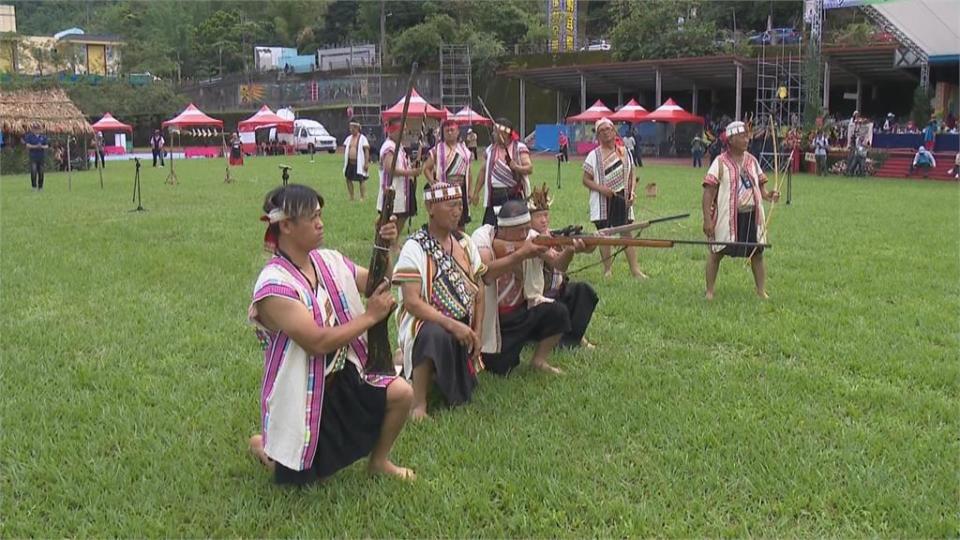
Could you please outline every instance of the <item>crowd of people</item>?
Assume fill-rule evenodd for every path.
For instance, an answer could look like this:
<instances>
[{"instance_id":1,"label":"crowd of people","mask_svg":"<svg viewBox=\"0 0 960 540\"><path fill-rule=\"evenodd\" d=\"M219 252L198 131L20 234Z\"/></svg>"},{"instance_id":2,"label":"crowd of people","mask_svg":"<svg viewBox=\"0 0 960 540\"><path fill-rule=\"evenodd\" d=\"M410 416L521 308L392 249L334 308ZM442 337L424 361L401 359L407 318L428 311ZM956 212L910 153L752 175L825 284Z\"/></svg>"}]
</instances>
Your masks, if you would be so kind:
<instances>
[{"instance_id":1,"label":"crowd of people","mask_svg":"<svg viewBox=\"0 0 960 540\"><path fill-rule=\"evenodd\" d=\"M546 184L532 189L530 152L508 120L499 118L492 131L494 137L474 175L472 151L454 122L442 122L435 145L421 156L411 157L403 146L401 120L390 120L380 154L381 167L377 208L382 211L388 190L394 193L393 215L379 228L380 248L396 261L389 276L362 303L370 272L335 250L321 247L324 237L323 198L310 187L294 184L272 190L264 199L265 246L273 254L256 281L248 315L264 345L265 370L261 398L261 431L250 438L250 448L281 484L304 484L323 478L368 455L368 470L411 480L415 472L391 462L390 451L407 420L425 421L433 393L449 407L466 405L479 388L479 371L506 377L520 365L523 347L533 345L529 367L548 374L562 374L552 355L557 347L595 348L586 335L600 296L589 284L571 280L567 270L576 255L594 251L581 236L555 248L546 244L559 232L551 230L551 199ZM750 258L758 296L766 298L763 244L766 236L762 200L777 201L779 193L767 189L766 176L747 149L750 135L744 122L731 122L724 130L728 147L712 162L703 180L703 232L711 242L706 273L706 299L712 299L720 261L726 256ZM634 157L608 119L594 125L599 145L583 161L582 181L589 191L589 219L605 237L630 234L616 228L635 223L637 176ZM393 373L371 372L367 331L389 316L399 306ZM355 121L345 142L343 172L351 197L353 184L367 181L370 146ZM400 230L422 207L428 221L402 242L398 242ZM635 249L625 249L631 274L643 280ZM613 273L614 256L608 248L600 250L605 277ZM481 205L482 223L469 234L470 206ZM426 184L417 190L416 181L422 174Z\"/></svg>"}]
</instances>

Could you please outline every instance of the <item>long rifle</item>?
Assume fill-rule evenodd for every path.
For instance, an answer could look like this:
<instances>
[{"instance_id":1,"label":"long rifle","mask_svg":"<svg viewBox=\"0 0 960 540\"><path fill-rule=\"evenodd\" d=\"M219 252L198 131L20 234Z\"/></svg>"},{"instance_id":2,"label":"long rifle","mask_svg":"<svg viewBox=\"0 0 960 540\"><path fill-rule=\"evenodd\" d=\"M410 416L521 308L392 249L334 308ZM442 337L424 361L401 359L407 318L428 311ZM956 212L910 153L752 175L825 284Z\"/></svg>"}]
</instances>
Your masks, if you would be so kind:
<instances>
[{"instance_id":1,"label":"long rifle","mask_svg":"<svg viewBox=\"0 0 960 540\"><path fill-rule=\"evenodd\" d=\"M390 243L382 238L379 233L380 228L389 222L392 216L395 193L391 186L384 190L380 215L374 232L375 238L364 294L369 298L383 281L387 279L390 262ZM365 371L369 373L396 375L393 363L393 353L389 339L389 315L374 325L367 331L368 355ZM396 143L393 159L386 178L389 187L396 171L404 131L412 93L414 79L418 65L415 61L411 69L400 122L399 139Z\"/></svg>"},{"instance_id":2,"label":"long rifle","mask_svg":"<svg viewBox=\"0 0 960 540\"><path fill-rule=\"evenodd\" d=\"M533 243L550 247L556 247L571 246L577 240L582 241L586 247L599 246L609 246L659 248L671 248L677 245L696 245L757 248L771 248L771 244L747 242L726 242L691 240L657 239L627 238L599 236L593 235L582 235L578 236L560 236L556 237L538 236L533 239Z\"/></svg>"}]
</instances>

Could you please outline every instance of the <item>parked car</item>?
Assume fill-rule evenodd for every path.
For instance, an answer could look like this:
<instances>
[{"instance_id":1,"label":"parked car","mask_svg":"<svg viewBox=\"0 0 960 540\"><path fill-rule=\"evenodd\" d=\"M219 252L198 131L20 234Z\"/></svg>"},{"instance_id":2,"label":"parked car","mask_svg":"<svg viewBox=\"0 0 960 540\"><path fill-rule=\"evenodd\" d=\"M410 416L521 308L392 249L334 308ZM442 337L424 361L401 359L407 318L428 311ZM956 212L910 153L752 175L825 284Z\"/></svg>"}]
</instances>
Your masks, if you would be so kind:
<instances>
[{"instance_id":1,"label":"parked car","mask_svg":"<svg viewBox=\"0 0 960 540\"><path fill-rule=\"evenodd\" d=\"M793 28L774 28L763 32L753 34L748 37L748 43L752 45L791 44L795 44L801 42L801 34Z\"/></svg>"},{"instance_id":2,"label":"parked car","mask_svg":"<svg viewBox=\"0 0 960 540\"><path fill-rule=\"evenodd\" d=\"M317 151L326 151L330 153L335 153L337 148L337 141L335 137L331 136L322 124L314 120L306 119L298 119L294 121L294 129L292 134L286 134L282 133L277 136L281 143L292 146L296 152L305 153ZM273 137L273 129L270 136Z\"/></svg>"},{"instance_id":3,"label":"parked car","mask_svg":"<svg viewBox=\"0 0 960 540\"><path fill-rule=\"evenodd\" d=\"M611 44L607 41L603 39L598 40L593 40L588 43L588 45L581 47L581 51L611 51Z\"/></svg>"}]
</instances>

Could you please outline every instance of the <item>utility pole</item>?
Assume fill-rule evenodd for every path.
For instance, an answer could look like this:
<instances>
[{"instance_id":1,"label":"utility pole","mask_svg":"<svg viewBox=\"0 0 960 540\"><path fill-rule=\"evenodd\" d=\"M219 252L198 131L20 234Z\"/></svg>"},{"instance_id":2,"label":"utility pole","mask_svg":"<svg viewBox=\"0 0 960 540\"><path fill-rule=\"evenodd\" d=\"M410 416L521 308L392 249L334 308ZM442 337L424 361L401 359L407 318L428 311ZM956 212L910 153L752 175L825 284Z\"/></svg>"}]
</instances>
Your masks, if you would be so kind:
<instances>
[{"instance_id":1,"label":"utility pole","mask_svg":"<svg viewBox=\"0 0 960 540\"><path fill-rule=\"evenodd\" d=\"M381 69L387 63L386 60L386 0L381 0L380 21L380 47Z\"/></svg>"}]
</instances>

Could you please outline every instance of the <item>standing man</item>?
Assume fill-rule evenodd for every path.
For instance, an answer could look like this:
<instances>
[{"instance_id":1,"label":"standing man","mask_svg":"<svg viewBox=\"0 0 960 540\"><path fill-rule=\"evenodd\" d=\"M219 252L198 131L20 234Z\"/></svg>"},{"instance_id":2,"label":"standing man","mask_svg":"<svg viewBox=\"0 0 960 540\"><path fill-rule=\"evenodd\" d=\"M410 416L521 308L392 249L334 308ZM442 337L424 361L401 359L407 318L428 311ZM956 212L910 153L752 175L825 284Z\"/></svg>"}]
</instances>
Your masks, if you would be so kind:
<instances>
[{"instance_id":1,"label":"standing man","mask_svg":"<svg viewBox=\"0 0 960 540\"><path fill-rule=\"evenodd\" d=\"M353 182L357 182L359 186L360 202L365 199L365 182L369 177L370 145L366 137L361 131L361 124L355 120L351 120L349 124L350 133L343 142L344 150L344 167L343 171L350 200L354 200Z\"/></svg>"},{"instance_id":2,"label":"standing man","mask_svg":"<svg viewBox=\"0 0 960 540\"><path fill-rule=\"evenodd\" d=\"M104 152L104 139L101 131L96 131L93 139L94 153L95 168L98 168L98 159L99 161L99 166L105 169Z\"/></svg>"},{"instance_id":3,"label":"standing man","mask_svg":"<svg viewBox=\"0 0 960 540\"><path fill-rule=\"evenodd\" d=\"M569 162L569 139L564 130L559 133L559 152L562 156L561 161L565 162Z\"/></svg>"},{"instance_id":4,"label":"standing man","mask_svg":"<svg viewBox=\"0 0 960 540\"><path fill-rule=\"evenodd\" d=\"M25 145L28 150L31 176L31 183L33 191L42 191L44 182L44 166L45 152L49 147L48 137L40 132L40 126L39 122L32 122L30 131L25 135L24 139Z\"/></svg>"},{"instance_id":5,"label":"standing man","mask_svg":"<svg viewBox=\"0 0 960 540\"><path fill-rule=\"evenodd\" d=\"M699 134L693 138L691 145L691 151L693 162L693 168L702 168L702 159L705 149L704 142Z\"/></svg>"},{"instance_id":6,"label":"standing man","mask_svg":"<svg viewBox=\"0 0 960 540\"><path fill-rule=\"evenodd\" d=\"M472 160L475 161L478 159L478 150L477 135L475 131L471 128L467 130L466 141L466 146L470 151L472 155ZM468 191L463 194L469 197L469 193Z\"/></svg>"},{"instance_id":7,"label":"standing man","mask_svg":"<svg viewBox=\"0 0 960 540\"><path fill-rule=\"evenodd\" d=\"M401 124L399 117L388 121L387 130L387 137L380 149L380 187L377 203L377 210L382 211L384 191L391 185L395 191L394 214L397 218L397 229L401 230L408 219L416 215L413 187L414 180L422 171L412 165L406 150L400 143L402 139ZM390 178L390 173L394 159L398 159L394 175Z\"/></svg>"},{"instance_id":8,"label":"standing man","mask_svg":"<svg viewBox=\"0 0 960 540\"><path fill-rule=\"evenodd\" d=\"M616 133L612 122L606 118L596 121L595 130L600 144L586 158L583 165L582 183L590 191L589 198L590 219L598 230L628 224L634 222L634 212L633 207L637 182L631 156L623 147L616 144ZM631 272L635 278L644 279L648 277L638 266L636 247L629 247L625 249ZM613 263L610 246L601 246L600 250L606 278L611 276Z\"/></svg>"},{"instance_id":9,"label":"standing man","mask_svg":"<svg viewBox=\"0 0 960 540\"><path fill-rule=\"evenodd\" d=\"M454 120L448 119L441 124L443 140L431 149L424 164L424 174L428 182L432 185L438 183L450 184L458 187L461 194L462 211L460 215L459 229L463 230L466 224L470 222L468 194L469 188L471 157L469 150L463 143L459 142L459 128Z\"/></svg>"},{"instance_id":10,"label":"standing man","mask_svg":"<svg viewBox=\"0 0 960 540\"><path fill-rule=\"evenodd\" d=\"M415 421L427 417L427 397L432 386L436 386L448 405L455 406L468 402L477 384L477 374L483 367L480 355L484 306L483 279L486 269L479 252L469 236L459 230L460 217L464 197L459 186L438 181L428 186L424 193L424 202L430 220L404 243L393 274L393 282L401 285L398 342L403 354L404 376L413 381L414 396L411 416Z\"/></svg>"},{"instance_id":11,"label":"standing man","mask_svg":"<svg viewBox=\"0 0 960 540\"><path fill-rule=\"evenodd\" d=\"M703 230L708 240L722 242L745 242L764 243L766 238L762 200L779 201L779 191L767 192L765 186L767 179L756 158L747 151L749 135L743 122L735 121L726 126L728 150L721 154L711 165L703 182L704 189L702 198ZM768 298L765 288L765 270L763 258L763 248L754 248L746 246L710 246L706 270L706 299L712 300L720 262L724 255L735 257L751 257L750 261L754 277L757 295L762 298Z\"/></svg>"},{"instance_id":12,"label":"standing man","mask_svg":"<svg viewBox=\"0 0 960 540\"><path fill-rule=\"evenodd\" d=\"M827 157L829 144L827 138L821 129L814 139L813 143L816 162L817 176L826 176L827 166Z\"/></svg>"},{"instance_id":13,"label":"standing man","mask_svg":"<svg viewBox=\"0 0 960 540\"><path fill-rule=\"evenodd\" d=\"M156 167L158 158L159 158L161 167L165 167L164 160L164 151L165 141L161 133L160 129L155 129L150 139L150 143L152 151L153 163L153 167Z\"/></svg>"},{"instance_id":14,"label":"standing man","mask_svg":"<svg viewBox=\"0 0 960 540\"><path fill-rule=\"evenodd\" d=\"M308 186L293 184L272 190L264 201L262 221L268 223L264 242L274 254L257 278L248 316L264 346L264 375L260 398L262 432L249 438L251 451L271 470L277 483L302 485L323 479L367 455L369 472L413 480L414 472L390 462L389 454L409 415L413 389L401 377L365 374L367 330L388 316L395 304L387 282L380 285L364 306L360 291L366 284L368 272L337 251L322 248L324 227L322 219L323 199ZM394 241L398 233L394 223L388 223L379 232L382 238Z\"/></svg>"},{"instance_id":15,"label":"standing man","mask_svg":"<svg viewBox=\"0 0 960 540\"><path fill-rule=\"evenodd\" d=\"M570 331L570 319L566 308L558 302L528 302L524 292L524 260L540 256L547 252L546 247L534 245L528 237L530 228L530 216L526 201L509 200L501 207L497 217L497 225L483 225L471 235L488 270L484 275L485 289L482 341L483 362L487 370L498 375L506 375L519 365L521 351L527 342L537 342L530 364L533 368L558 375L562 371L548 363L549 356L564 334Z\"/></svg>"},{"instance_id":16,"label":"standing man","mask_svg":"<svg viewBox=\"0 0 960 540\"><path fill-rule=\"evenodd\" d=\"M525 201L530 191L529 176L534 172L528 147L519 140L519 135L515 133L510 122L504 118L498 118L494 125L493 134L494 139L485 152L485 160L480 168L471 198L474 204L478 201L480 190L484 190L483 202L485 209L483 224L492 226L497 223L497 209L509 200Z\"/></svg>"}]
</instances>

